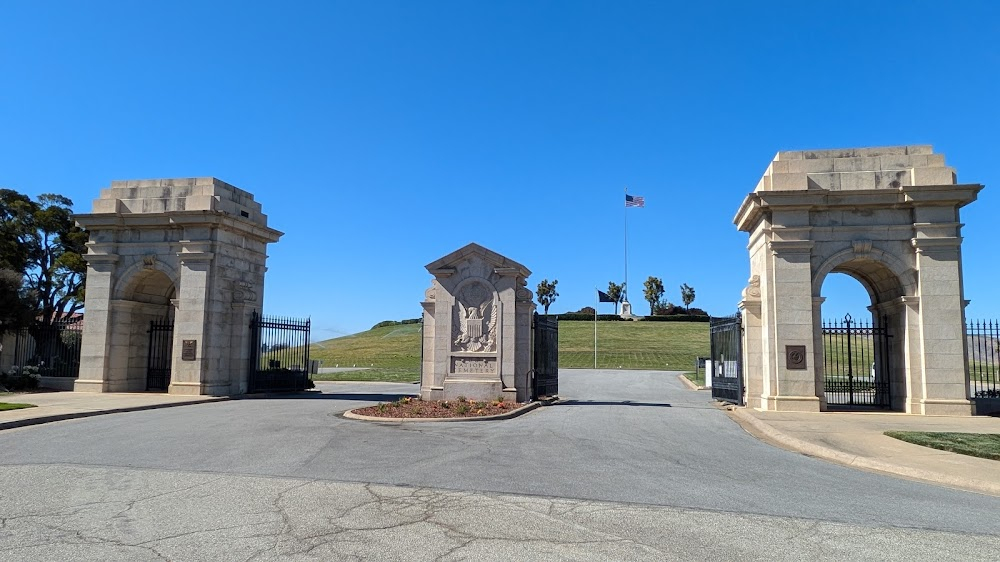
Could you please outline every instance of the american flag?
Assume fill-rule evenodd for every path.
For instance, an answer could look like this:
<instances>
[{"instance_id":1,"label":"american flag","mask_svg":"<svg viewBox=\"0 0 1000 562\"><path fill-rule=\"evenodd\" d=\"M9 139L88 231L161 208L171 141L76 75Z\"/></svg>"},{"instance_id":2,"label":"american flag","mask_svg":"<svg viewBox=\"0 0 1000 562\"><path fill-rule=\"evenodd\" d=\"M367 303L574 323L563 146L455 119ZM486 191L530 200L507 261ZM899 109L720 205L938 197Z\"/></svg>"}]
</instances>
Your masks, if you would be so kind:
<instances>
[{"instance_id":1,"label":"american flag","mask_svg":"<svg viewBox=\"0 0 1000 562\"><path fill-rule=\"evenodd\" d=\"M634 196L626 194L625 197L625 207L644 207L645 203L643 197L639 196Z\"/></svg>"}]
</instances>

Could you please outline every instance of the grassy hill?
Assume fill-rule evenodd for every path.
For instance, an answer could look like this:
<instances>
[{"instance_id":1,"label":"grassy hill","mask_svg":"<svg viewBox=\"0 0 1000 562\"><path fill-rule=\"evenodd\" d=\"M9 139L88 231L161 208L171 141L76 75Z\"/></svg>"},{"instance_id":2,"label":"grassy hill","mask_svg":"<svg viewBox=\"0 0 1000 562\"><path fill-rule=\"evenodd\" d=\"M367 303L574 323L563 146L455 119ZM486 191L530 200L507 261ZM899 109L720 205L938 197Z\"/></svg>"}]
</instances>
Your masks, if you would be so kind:
<instances>
[{"instance_id":1,"label":"grassy hill","mask_svg":"<svg viewBox=\"0 0 1000 562\"><path fill-rule=\"evenodd\" d=\"M314 343L310 347L310 358L321 360L323 367L365 367L369 370L329 374L314 375L314 380L369 380L410 382L419 380L421 351L420 346L421 324L407 324L377 328L352 335Z\"/></svg>"},{"instance_id":2,"label":"grassy hill","mask_svg":"<svg viewBox=\"0 0 1000 562\"><path fill-rule=\"evenodd\" d=\"M598 345L597 362L598 368L619 369L693 370L696 357L709 355L709 325L704 322L621 322L597 322ZM559 360L561 368L594 368L594 322L564 321L559 323L560 349Z\"/></svg>"},{"instance_id":3,"label":"grassy hill","mask_svg":"<svg viewBox=\"0 0 1000 562\"><path fill-rule=\"evenodd\" d=\"M695 357L709 355L708 323L679 322L613 322L598 322L598 368L681 370L689 371L693 369ZM378 328L349 336L313 343L310 348L310 358L323 360L323 367L366 367L368 370L316 375L315 380L354 380L419 381L421 324L409 324ZM560 368L594 368L594 322L564 321L559 324L560 346Z\"/></svg>"}]
</instances>

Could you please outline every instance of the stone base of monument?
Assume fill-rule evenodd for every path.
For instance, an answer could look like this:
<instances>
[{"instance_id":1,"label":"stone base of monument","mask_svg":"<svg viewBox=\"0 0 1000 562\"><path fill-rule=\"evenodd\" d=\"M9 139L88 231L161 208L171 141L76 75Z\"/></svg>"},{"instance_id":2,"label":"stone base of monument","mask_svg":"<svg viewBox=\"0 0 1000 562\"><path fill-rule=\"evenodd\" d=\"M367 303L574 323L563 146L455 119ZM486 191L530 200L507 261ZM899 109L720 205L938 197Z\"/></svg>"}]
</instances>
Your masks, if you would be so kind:
<instances>
[{"instance_id":1,"label":"stone base of monument","mask_svg":"<svg viewBox=\"0 0 1000 562\"><path fill-rule=\"evenodd\" d=\"M516 388L504 388L500 381L492 380L460 379L446 379L444 387L421 388L420 396L422 400L457 400L462 397L471 400L494 400L501 397L508 402L518 402Z\"/></svg>"}]
</instances>

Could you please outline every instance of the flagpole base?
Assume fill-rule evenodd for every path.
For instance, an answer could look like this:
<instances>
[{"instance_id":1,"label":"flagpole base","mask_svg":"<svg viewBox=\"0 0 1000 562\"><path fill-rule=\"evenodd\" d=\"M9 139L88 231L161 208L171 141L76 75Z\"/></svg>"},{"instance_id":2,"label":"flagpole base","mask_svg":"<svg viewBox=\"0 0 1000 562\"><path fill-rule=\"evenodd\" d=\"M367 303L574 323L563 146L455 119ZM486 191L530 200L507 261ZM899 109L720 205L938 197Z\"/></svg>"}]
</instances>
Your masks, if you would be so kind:
<instances>
[{"instance_id":1,"label":"flagpole base","mask_svg":"<svg viewBox=\"0 0 1000 562\"><path fill-rule=\"evenodd\" d=\"M632 312L631 304L625 299L621 304L621 312L620 317L627 319L631 319L635 317Z\"/></svg>"}]
</instances>

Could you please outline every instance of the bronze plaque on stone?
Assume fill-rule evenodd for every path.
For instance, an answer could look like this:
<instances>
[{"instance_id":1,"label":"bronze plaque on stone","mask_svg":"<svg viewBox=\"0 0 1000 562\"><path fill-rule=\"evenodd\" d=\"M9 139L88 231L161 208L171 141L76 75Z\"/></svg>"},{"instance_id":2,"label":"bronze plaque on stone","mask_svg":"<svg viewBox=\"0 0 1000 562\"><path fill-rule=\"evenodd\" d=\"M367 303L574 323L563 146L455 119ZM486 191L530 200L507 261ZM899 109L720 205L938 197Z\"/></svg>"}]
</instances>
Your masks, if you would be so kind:
<instances>
[{"instance_id":1,"label":"bronze plaque on stone","mask_svg":"<svg viewBox=\"0 0 1000 562\"><path fill-rule=\"evenodd\" d=\"M187 361L192 361L196 360L196 350L197 340L182 340L182 360Z\"/></svg>"},{"instance_id":2,"label":"bronze plaque on stone","mask_svg":"<svg viewBox=\"0 0 1000 562\"><path fill-rule=\"evenodd\" d=\"M792 370L803 370L807 368L806 363L806 346L802 345L786 345L786 368Z\"/></svg>"}]
</instances>

